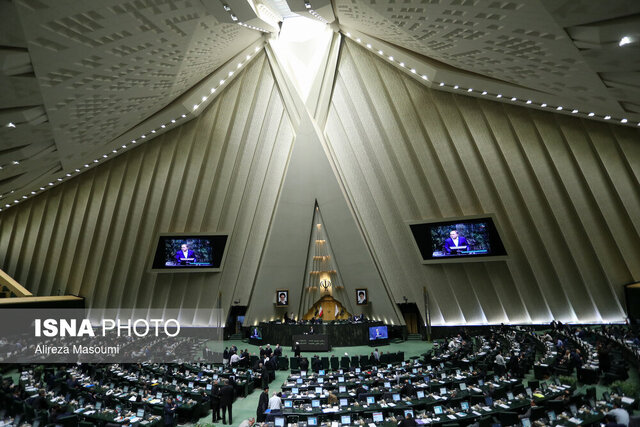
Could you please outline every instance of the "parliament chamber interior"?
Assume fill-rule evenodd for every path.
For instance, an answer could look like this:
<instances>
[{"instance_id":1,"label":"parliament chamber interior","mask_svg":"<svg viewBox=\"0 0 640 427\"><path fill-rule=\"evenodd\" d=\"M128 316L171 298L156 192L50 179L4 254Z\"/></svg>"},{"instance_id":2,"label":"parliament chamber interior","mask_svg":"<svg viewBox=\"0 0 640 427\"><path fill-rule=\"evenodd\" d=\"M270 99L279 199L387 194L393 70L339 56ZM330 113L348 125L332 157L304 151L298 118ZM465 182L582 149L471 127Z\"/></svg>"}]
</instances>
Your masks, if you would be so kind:
<instances>
[{"instance_id":1,"label":"parliament chamber interior","mask_svg":"<svg viewBox=\"0 0 640 427\"><path fill-rule=\"evenodd\" d=\"M0 0L0 427L328 426L640 426L640 2L627 0L151 0Z\"/></svg>"}]
</instances>

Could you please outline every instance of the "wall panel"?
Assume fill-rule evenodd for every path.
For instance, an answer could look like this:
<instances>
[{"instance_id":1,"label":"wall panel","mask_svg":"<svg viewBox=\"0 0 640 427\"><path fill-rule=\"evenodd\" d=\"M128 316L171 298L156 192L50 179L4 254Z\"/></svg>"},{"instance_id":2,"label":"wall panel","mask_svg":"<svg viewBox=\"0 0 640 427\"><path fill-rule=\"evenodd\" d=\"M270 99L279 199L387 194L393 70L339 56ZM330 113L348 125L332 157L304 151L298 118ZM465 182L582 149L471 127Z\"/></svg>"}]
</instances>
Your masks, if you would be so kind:
<instances>
[{"instance_id":1,"label":"wall panel","mask_svg":"<svg viewBox=\"0 0 640 427\"><path fill-rule=\"evenodd\" d=\"M400 72L350 40L344 42L325 132L352 203L397 302L407 296L422 309L422 287L426 285L431 295L433 324L459 323L546 322L554 318L564 321L606 321L623 319L623 285L639 279L638 262L640 258L638 217L639 195L640 134L637 130L429 89ZM508 261L424 266L420 264L406 221L495 212L509 255Z\"/></svg>"},{"instance_id":2,"label":"wall panel","mask_svg":"<svg viewBox=\"0 0 640 427\"><path fill-rule=\"evenodd\" d=\"M4 269L37 295L72 293L86 297L89 307L189 308L230 307L232 299L247 305L270 220L294 138L293 130L265 54L261 54L196 118L1 214L0 221L1 262ZM232 237L228 244L226 265L222 273L154 274L147 272L156 245L155 238L158 232L230 232Z\"/></svg>"}]
</instances>

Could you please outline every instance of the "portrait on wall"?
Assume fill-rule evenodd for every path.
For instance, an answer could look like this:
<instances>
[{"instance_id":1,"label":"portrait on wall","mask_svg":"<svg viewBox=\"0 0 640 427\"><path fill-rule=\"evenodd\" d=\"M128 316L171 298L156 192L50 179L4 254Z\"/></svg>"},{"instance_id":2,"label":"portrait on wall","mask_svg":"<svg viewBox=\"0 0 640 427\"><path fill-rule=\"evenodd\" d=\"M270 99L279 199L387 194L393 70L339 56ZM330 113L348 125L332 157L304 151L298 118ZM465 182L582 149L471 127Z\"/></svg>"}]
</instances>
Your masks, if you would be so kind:
<instances>
[{"instance_id":1,"label":"portrait on wall","mask_svg":"<svg viewBox=\"0 0 640 427\"><path fill-rule=\"evenodd\" d=\"M276 305L281 307L288 306L288 289L280 289L276 291Z\"/></svg>"},{"instance_id":2,"label":"portrait on wall","mask_svg":"<svg viewBox=\"0 0 640 427\"><path fill-rule=\"evenodd\" d=\"M364 305L368 304L368 292L366 288L362 288L360 289L356 289L356 301L358 305Z\"/></svg>"}]
</instances>

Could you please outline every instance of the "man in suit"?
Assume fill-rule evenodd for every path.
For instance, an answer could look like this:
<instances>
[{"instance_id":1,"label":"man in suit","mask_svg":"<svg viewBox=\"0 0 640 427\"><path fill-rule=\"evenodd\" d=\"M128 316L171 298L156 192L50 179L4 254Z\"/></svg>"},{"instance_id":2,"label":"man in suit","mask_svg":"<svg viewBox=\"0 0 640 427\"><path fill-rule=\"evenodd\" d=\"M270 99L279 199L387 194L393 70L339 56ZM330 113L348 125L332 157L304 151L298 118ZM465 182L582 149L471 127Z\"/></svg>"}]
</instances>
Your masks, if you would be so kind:
<instances>
[{"instance_id":1,"label":"man in suit","mask_svg":"<svg viewBox=\"0 0 640 427\"><path fill-rule=\"evenodd\" d=\"M175 417L176 405L173 401L171 397L168 397L165 403L163 410L163 421L165 426L175 426Z\"/></svg>"},{"instance_id":2,"label":"man in suit","mask_svg":"<svg viewBox=\"0 0 640 427\"><path fill-rule=\"evenodd\" d=\"M294 351L294 356L299 358L301 354L301 351L299 343L300 342L296 342L295 344Z\"/></svg>"},{"instance_id":3,"label":"man in suit","mask_svg":"<svg viewBox=\"0 0 640 427\"><path fill-rule=\"evenodd\" d=\"M178 251L175 256L176 260L177 263L183 265L196 262L196 258L195 253L194 251L189 249L187 244L183 243L181 246L181 250ZM193 260L188 261L184 261L183 258L189 258Z\"/></svg>"},{"instance_id":4,"label":"man in suit","mask_svg":"<svg viewBox=\"0 0 640 427\"><path fill-rule=\"evenodd\" d=\"M266 416L264 412L268 409L269 401L269 388L265 387L263 391L260 395L257 410L257 422L266 422Z\"/></svg>"},{"instance_id":5,"label":"man in suit","mask_svg":"<svg viewBox=\"0 0 640 427\"><path fill-rule=\"evenodd\" d=\"M212 410L212 423L217 423L220 419L220 399L221 395L220 392L221 390L217 378L212 385L211 395L210 406Z\"/></svg>"},{"instance_id":6,"label":"man in suit","mask_svg":"<svg viewBox=\"0 0 640 427\"><path fill-rule=\"evenodd\" d=\"M226 414L228 410L229 421L229 425L233 424L232 419L232 407L235 396L235 390L231 385L229 380L225 380L225 385L221 388L220 393L220 405L222 413L223 424L227 424L226 419Z\"/></svg>"},{"instance_id":7,"label":"man in suit","mask_svg":"<svg viewBox=\"0 0 640 427\"><path fill-rule=\"evenodd\" d=\"M463 236L459 236L457 230L450 230L450 237L445 240L444 248L446 253L449 254L456 253L460 250L468 250L468 244L466 238Z\"/></svg>"},{"instance_id":8,"label":"man in suit","mask_svg":"<svg viewBox=\"0 0 640 427\"><path fill-rule=\"evenodd\" d=\"M309 363L307 358L306 357L300 359L300 364L299 362L300 370L303 371L307 371L309 367Z\"/></svg>"},{"instance_id":9,"label":"man in suit","mask_svg":"<svg viewBox=\"0 0 640 427\"><path fill-rule=\"evenodd\" d=\"M399 423L398 422L398 426L405 427L410 427L417 426L417 424L415 420L411 414L407 413L405 418Z\"/></svg>"},{"instance_id":10,"label":"man in suit","mask_svg":"<svg viewBox=\"0 0 640 427\"><path fill-rule=\"evenodd\" d=\"M322 363L321 360L318 355L314 355L313 359L312 360L312 369L314 372L318 372L322 367Z\"/></svg>"}]
</instances>

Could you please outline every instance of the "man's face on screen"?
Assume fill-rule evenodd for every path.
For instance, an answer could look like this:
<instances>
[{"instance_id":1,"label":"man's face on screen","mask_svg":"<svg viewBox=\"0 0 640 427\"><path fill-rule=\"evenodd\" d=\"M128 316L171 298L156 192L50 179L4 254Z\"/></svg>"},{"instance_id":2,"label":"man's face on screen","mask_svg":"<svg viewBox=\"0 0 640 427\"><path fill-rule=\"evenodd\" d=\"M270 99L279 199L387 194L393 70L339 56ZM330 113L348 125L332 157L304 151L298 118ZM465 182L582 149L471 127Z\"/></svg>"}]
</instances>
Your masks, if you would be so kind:
<instances>
[{"instance_id":1,"label":"man's face on screen","mask_svg":"<svg viewBox=\"0 0 640 427\"><path fill-rule=\"evenodd\" d=\"M182 244L181 247L182 251L186 251L188 250L188 246L186 244Z\"/></svg>"},{"instance_id":2,"label":"man's face on screen","mask_svg":"<svg viewBox=\"0 0 640 427\"><path fill-rule=\"evenodd\" d=\"M458 236L457 230L456 232L455 230L450 232L450 236L452 239L456 239Z\"/></svg>"}]
</instances>

